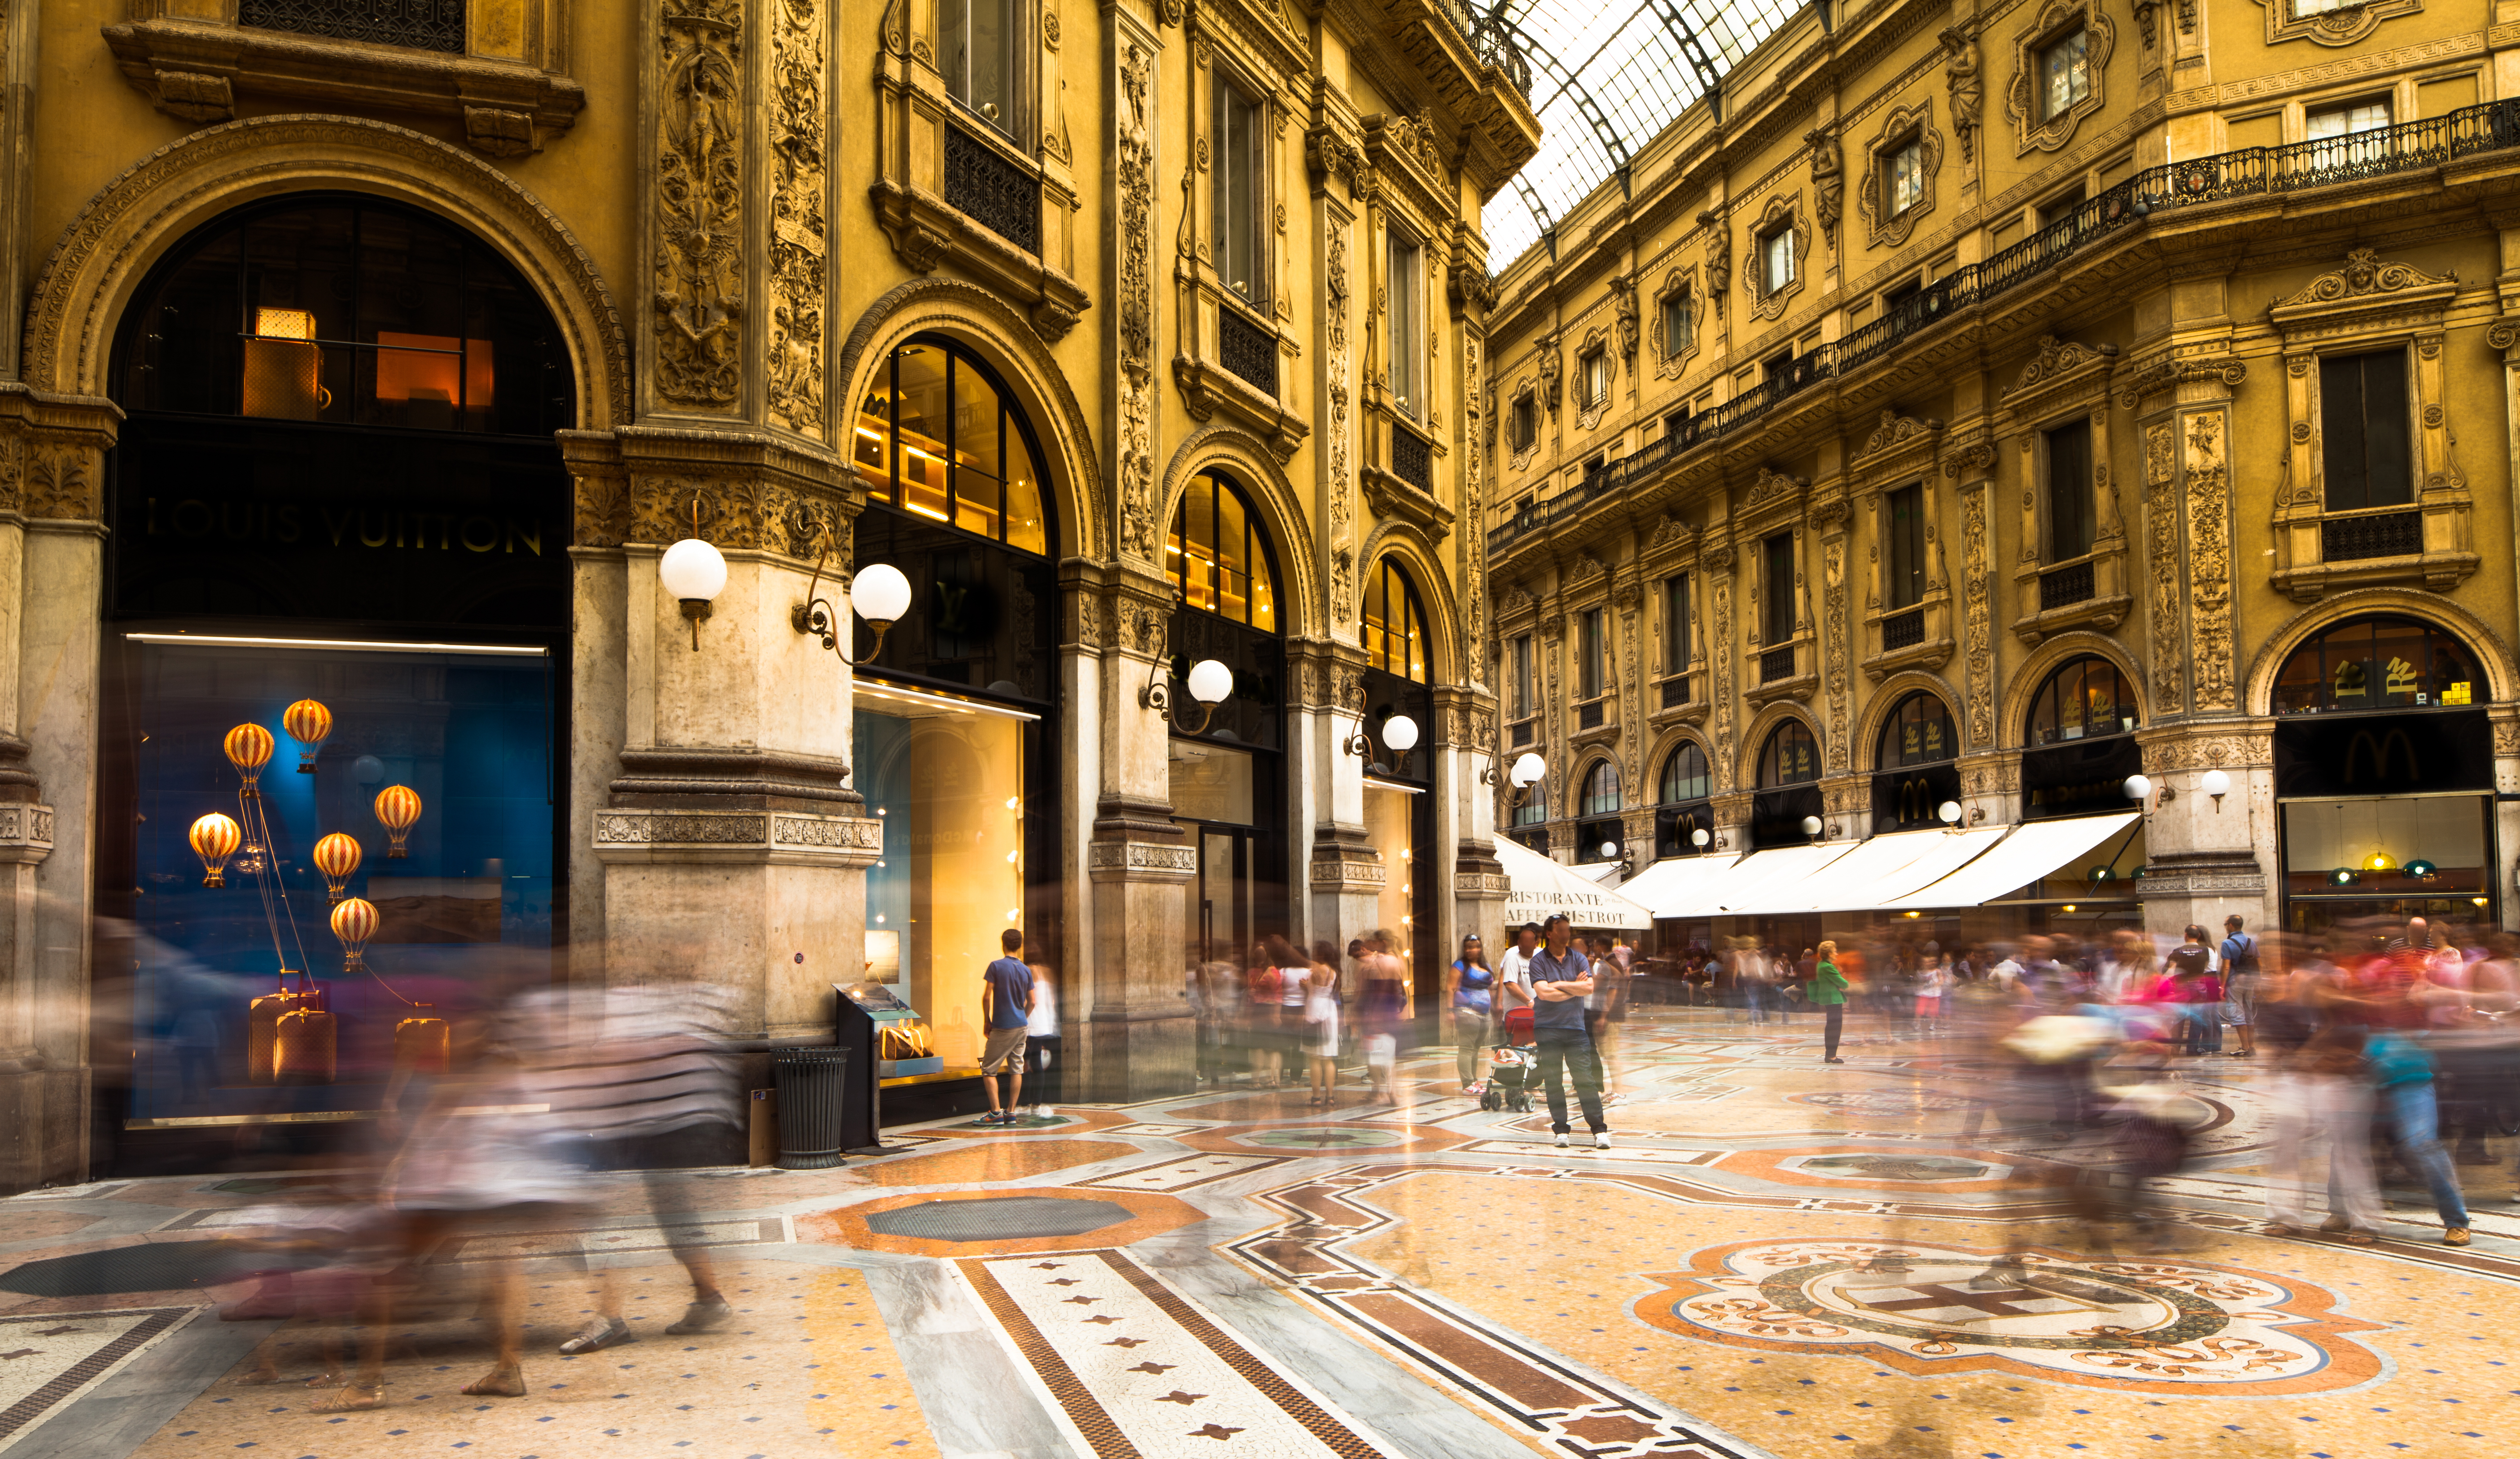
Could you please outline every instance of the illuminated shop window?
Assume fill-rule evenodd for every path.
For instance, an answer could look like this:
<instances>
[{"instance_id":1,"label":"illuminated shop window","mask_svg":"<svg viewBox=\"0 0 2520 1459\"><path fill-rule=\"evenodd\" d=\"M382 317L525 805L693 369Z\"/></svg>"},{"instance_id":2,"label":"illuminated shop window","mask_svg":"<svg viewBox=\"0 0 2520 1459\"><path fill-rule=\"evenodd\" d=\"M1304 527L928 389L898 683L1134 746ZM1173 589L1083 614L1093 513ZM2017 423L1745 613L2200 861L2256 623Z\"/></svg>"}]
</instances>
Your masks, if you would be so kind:
<instances>
[{"instance_id":1,"label":"illuminated shop window","mask_svg":"<svg viewBox=\"0 0 2520 1459\"><path fill-rule=\"evenodd\" d=\"M957 345L923 336L898 346L880 367L859 408L852 454L860 479L874 498L911 514L1036 554L1049 553L1049 534L1043 509L1041 459L1028 428L989 368Z\"/></svg>"}]
</instances>

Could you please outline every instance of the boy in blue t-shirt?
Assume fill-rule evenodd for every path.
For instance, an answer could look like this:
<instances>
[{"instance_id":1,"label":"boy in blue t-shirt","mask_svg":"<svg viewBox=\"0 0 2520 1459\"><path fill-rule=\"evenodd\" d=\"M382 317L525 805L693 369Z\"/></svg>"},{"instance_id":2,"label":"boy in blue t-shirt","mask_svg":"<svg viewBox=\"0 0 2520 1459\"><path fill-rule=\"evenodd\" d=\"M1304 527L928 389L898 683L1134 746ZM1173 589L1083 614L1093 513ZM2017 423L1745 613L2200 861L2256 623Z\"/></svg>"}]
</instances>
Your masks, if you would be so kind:
<instances>
[{"instance_id":1,"label":"boy in blue t-shirt","mask_svg":"<svg viewBox=\"0 0 2520 1459\"><path fill-rule=\"evenodd\" d=\"M1028 1026L1036 992L1032 971L1019 957L1025 943L1022 932L1011 928L1002 935L1003 955L985 967L982 1017L985 1038L981 1073L992 1110L978 1121L984 1124L1011 1124L1017 1119ZM996 1075L1003 1068L1009 1080L1005 1101L1001 1103Z\"/></svg>"}]
</instances>

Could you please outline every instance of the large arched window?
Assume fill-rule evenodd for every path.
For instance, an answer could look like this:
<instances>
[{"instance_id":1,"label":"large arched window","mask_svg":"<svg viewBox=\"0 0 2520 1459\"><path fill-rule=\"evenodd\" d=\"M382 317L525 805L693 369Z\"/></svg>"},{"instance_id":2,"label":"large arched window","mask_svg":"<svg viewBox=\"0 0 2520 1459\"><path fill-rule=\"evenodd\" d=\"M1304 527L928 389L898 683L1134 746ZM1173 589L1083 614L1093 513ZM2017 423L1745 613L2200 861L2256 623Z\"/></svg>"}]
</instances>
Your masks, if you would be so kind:
<instances>
[{"instance_id":1,"label":"large arched window","mask_svg":"<svg viewBox=\"0 0 2520 1459\"><path fill-rule=\"evenodd\" d=\"M1939 823L1938 808L1958 798L1959 783L1955 761L1958 751L1956 728L1946 705L1938 695L1920 690L1902 698L1883 724L1877 748L1873 788L1875 832L1930 827Z\"/></svg>"},{"instance_id":2,"label":"large arched window","mask_svg":"<svg viewBox=\"0 0 2520 1459\"><path fill-rule=\"evenodd\" d=\"M1544 778L1528 787L1514 803L1511 815L1511 824L1517 827L1540 825L1549 819L1548 779Z\"/></svg>"},{"instance_id":3,"label":"large arched window","mask_svg":"<svg viewBox=\"0 0 2520 1459\"><path fill-rule=\"evenodd\" d=\"M451 222L378 199L301 198L228 214L178 246L175 263L157 269L128 314L118 398L126 410L545 437L575 423L572 368L551 314L514 266Z\"/></svg>"},{"instance_id":4,"label":"large arched window","mask_svg":"<svg viewBox=\"0 0 2520 1459\"><path fill-rule=\"evenodd\" d=\"M1702 749L1694 741L1684 741L1665 761L1661 775L1659 799L1661 803L1670 804L1707 798L1711 794L1711 778L1707 758Z\"/></svg>"},{"instance_id":5,"label":"large arched window","mask_svg":"<svg viewBox=\"0 0 2520 1459\"><path fill-rule=\"evenodd\" d=\"M1036 554L1048 554L1050 535L1043 505L1041 458L1028 425L989 367L961 346L938 337L919 336L897 347L878 369L857 418L852 455L858 475L874 499L907 512Z\"/></svg>"},{"instance_id":6,"label":"large arched window","mask_svg":"<svg viewBox=\"0 0 2520 1459\"><path fill-rule=\"evenodd\" d=\"M1581 815L1590 816L1615 813L1622 809L1622 796L1619 772L1615 761L1605 757L1594 762L1586 773L1582 783Z\"/></svg>"},{"instance_id":7,"label":"large arched window","mask_svg":"<svg viewBox=\"0 0 2520 1459\"><path fill-rule=\"evenodd\" d=\"M1385 555L1368 575L1363 617L1364 645L1370 666L1420 684L1427 683L1424 615L1414 582L1401 563Z\"/></svg>"},{"instance_id":8,"label":"large arched window","mask_svg":"<svg viewBox=\"0 0 2520 1459\"><path fill-rule=\"evenodd\" d=\"M1877 768L1885 770L1934 764L1957 757L1957 738L1952 718L1941 698L1929 692L1918 691L1904 698L1884 723L1877 752Z\"/></svg>"},{"instance_id":9,"label":"large arched window","mask_svg":"<svg viewBox=\"0 0 2520 1459\"><path fill-rule=\"evenodd\" d=\"M1758 767L1757 786L1764 789L1798 785L1817 781L1820 771L1820 759L1816 741L1807 726L1797 719L1786 719L1772 732L1761 751Z\"/></svg>"},{"instance_id":10,"label":"large arched window","mask_svg":"<svg viewBox=\"0 0 2520 1459\"><path fill-rule=\"evenodd\" d=\"M2420 619L2392 616L2372 616L2348 619L2324 629L2293 650L2279 669L2272 697L2272 711L2279 715L2432 707L2461 707L2485 703L2491 698L2477 659L2459 639Z\"/></svg>"},{"instance_id":11,"label":"large arched window","mask_svg":"<svg viewBox=\"0 0 2520 1459\"><path fill-rule=\"evenodd\" d=\"M1263 526L1239 485L1222 473L1210 472L1193 477L1186 488L1165 545L1166 578L1183 594L1186 605L1271 632L1279 631L1273 554Z\"/></svg>"},{"instance_id":12,"label":"large arched window","mask_svg":"<svg viewBox=\"0 0 2520 1459\"><path fill-rule=\"evenodd\" d=\"M2068 661L2049 675L2033 700L2028 722L2028 745L2038 747L2133 733L2139 724L2138 709L2126 678L2110 661L2096 656L2085 656Z\"/></svg>"}]
</instances>

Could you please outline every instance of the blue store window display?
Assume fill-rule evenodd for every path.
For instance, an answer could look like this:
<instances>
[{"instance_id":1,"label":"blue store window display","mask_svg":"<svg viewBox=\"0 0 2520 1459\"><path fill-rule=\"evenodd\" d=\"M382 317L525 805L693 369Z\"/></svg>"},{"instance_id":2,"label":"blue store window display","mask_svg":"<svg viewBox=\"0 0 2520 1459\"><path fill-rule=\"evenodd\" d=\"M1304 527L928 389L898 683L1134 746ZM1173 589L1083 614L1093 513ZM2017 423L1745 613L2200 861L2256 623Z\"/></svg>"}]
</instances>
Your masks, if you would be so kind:
<instances>
[{"instance_id":1,"label":"blue store window display","mask_svg":"<svg viewBox=\"0 0 2520 1459\"><path fill-rule=\"evenodd\" d=\"M391 1091L444 1070L451 1026L551 977L556 935L554 665L547 648L229 638L158 632L128 635L129 767L137 798L131 906L132 1071L125 1122L132 1128L354 1120L383 1114Z\"/></svg>"}]
</instances>

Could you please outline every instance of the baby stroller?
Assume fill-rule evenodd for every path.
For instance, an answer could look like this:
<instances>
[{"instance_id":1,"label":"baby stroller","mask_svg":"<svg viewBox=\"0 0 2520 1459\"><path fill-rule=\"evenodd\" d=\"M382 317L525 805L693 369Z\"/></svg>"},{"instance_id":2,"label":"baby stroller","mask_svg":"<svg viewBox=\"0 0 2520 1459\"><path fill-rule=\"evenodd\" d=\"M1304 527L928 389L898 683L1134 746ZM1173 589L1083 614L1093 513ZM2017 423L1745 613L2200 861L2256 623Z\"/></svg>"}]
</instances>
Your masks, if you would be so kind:
<instances>
[{"instance_id":1,"label":"baby stroller","mask_svg":"<svg viewBox=\"0 0 2520 1459\"><path fill-rule=\"evenodd\" d=\"M1536 1037L1531 1010L1524 1008L1508 1011L1503 1024L1504 1042L1491 1050L1490 1076L1481 1082L1479 1097L1482 1111L1526 1114L1532 1111L1531 1092L1537 1077Z\"/></svg>"}]
</instances>

